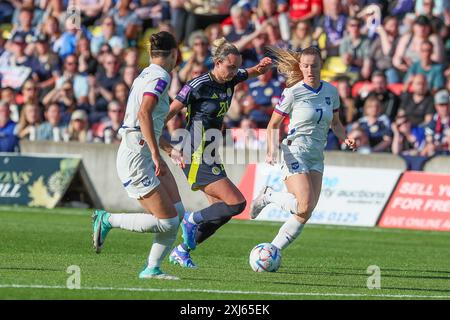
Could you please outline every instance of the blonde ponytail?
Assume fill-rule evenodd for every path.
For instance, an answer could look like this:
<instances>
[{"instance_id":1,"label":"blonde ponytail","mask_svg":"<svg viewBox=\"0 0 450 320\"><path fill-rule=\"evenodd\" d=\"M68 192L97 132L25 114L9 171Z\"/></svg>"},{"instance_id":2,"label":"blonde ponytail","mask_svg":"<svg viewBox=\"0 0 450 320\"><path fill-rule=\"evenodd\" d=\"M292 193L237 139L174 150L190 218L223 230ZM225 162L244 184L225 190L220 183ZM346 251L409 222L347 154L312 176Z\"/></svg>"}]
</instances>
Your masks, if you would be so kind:
<instances>
[{"instance_id":1,"label":"blonde ponytail","mask_svg":"<svg viewBox=\"0 0 450 320\"><path fill-rule=\"evenodd\" d=\"M267 47L267 50L271 55L274 59L274 62L277 67L278 72L282 74L286 77L286 86L290 87L303 80L304 76L300 69L300 61L301 53L296 52L289 50L285 50L275 47Z\"/></svg>"},{"instance_id":2,"label":"blonde ponytail","mask_svg":"<svg viewBox=\"0 0 450 320\"><path fill-rule=\"evenodd\" d=\"M238 49L234 45L230 43L223 37L218 39L217 39L212 43L212 47L211 51L213 58L214 61L220 60L224 60L229 54L240 55L240 53Z\"/></svg>"}]
</instances>

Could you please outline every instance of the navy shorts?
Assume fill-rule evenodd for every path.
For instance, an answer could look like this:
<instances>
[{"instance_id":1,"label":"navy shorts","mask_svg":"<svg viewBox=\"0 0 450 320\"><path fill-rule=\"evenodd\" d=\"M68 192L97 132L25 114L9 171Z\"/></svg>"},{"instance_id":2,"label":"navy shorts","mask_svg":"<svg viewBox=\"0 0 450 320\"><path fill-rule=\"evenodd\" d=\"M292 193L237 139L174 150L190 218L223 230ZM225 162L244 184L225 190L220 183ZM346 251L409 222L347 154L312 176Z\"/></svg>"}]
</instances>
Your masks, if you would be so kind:
<instances>
[{"instance_id":1,"label":"navy shorts","mask_svg":"<svg viewBox=\"0 0 450 320\"><path fill-rule=\"evenodd\" d=\"M187 178L192 190L198 190L200 187L208 185L214 182L222 179L227 177L223 164L214 164L210 165L202 163L203 164L198 164L190 163L192 164L187 164L183 170Z\"/></svg>"}]
</instances>

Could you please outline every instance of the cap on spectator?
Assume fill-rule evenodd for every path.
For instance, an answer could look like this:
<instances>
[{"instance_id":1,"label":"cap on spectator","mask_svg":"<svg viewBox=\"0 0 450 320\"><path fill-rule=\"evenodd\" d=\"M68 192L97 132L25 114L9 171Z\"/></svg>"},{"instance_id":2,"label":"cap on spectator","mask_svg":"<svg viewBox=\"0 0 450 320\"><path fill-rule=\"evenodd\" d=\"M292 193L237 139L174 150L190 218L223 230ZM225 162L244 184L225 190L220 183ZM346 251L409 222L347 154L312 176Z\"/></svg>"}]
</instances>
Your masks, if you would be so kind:
<instances>
[{"instance_id":1,"label":"cap on spectator","mask_svg":"<svg viewBox=\"0 0 450 320\"><path fill-rule=\"evenodd\" d=\"M421 15L419 16L415 19L414 24L423 25L428 25L428 26L430 25L430 21L428 17L424 15Z\"/></svg>"},{"instance_id":2,"label":"cap on spectator","mask_svg":"<svg viewBox=\"0 0 450 320\"><path fill-rule=\"evenodd\" d=\"M87 121L88 119L88 117L86 111L82 110L76 110L72 113L71 117L71 121L80 120Z\"/></svg>"},{"instance_id":3,"label":"cap on spectator","mask_svg":"<svg viewBox=\"0 0 450 320\"><path fill-rule=\"evenodd\" d=\"M48 43L49 39L49 37L45 34L39 34L35 37L34 38L34 42L44 42Z\"/></svg>"},{"instance_id":4,"label":"cap on spectator","mask_svg":"<svg viewBox=\"0 0 450 320\"><path fill-rule=\"evenodd\" d=\"M435 94L434 99L435 104L447 104L450 102L450 98L449 94L447 90L440 90Z\"/></svg>"},{"instance_id":5,"label":"cap on spectator","mask_svg":"<svg viewBox=\"0 0 450 320\"><path fill-rule=\"evenodd\" d=\"M26 42L24 37L22 37L24 36L18 33L16 33L12 36L11 41L14 43L21 44L25 44Z\"/></svg>"}]
</instances>

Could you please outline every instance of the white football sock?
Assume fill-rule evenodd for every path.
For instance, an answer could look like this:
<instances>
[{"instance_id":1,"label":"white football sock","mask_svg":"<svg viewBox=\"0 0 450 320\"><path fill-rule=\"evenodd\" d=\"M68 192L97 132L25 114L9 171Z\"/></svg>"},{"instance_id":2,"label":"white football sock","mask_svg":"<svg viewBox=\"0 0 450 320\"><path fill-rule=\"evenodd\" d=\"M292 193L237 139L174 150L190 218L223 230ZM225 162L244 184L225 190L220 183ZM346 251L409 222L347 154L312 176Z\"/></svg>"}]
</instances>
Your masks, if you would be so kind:
<instances>
[{"instance_id":1,"label":"white football sock","mask_svg":"<svg viewBox=\"0 0 450 320\"><path fill-rule=\"evenodd\" d=\"M299 222L294 215L291 215L285 223L281 227L277 235L271 243L280 249L284 249L291 243L300 235L303 229L304 225Z\"/></svg>"},{"instance_id":2,"label":"white football sock","mask_svg":"<svg viewBox=\"0 0 450 320\"><path fill-rule=\"evenodd\" d=\"M143 233L146 232L151 232L155 233L160 232L159 223L160 225L159 219L151 214L139 213L137 214L111 214L109 221L113 228L120 228L126 230Z\"/></svg>"},{"instance_id":3,"label":"white football sock","mask_svg":"<svg viewBox=\"0 0 450 320\"><path fill-rule=\"evenodd\" d=\"M169 252L173 245L176 239L177 235L178 228L172 227L169 231L165 232L157 233L154 236L153 244L150 251L148 258L148 267L150 268L159 267L166 256ZM171 222L178 224L179 222L178 217L170 219L160 219L163 220L167 220L168 222L171 220L176 220Z\"/></svg>"},{"instance_id":4,"label":"white football sock","mask_svg":"<svg viewBox=\"0 0 450 320\"><path fill-rule=\"evenodd\" d=\"M265 196L265 201L269 203L273 203L275 204L285 211L286 211L292 214L296 214L298 210L298 202L296 198L292 193L284 192L268 191L268 192Z\"/></svg>"}]
</instances>

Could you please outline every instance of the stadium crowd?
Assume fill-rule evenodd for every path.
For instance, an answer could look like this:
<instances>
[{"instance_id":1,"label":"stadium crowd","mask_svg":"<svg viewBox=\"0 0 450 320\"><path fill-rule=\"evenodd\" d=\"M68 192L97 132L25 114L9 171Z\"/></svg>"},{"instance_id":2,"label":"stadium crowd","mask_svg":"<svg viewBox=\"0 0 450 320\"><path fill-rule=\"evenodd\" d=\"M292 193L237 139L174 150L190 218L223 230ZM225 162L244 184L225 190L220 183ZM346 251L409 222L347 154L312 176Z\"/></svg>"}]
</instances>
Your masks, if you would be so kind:
<instances>
[{"instance_id":1,"label":"stadium crowd","mask_svg":"<svg viewBox=\"0 0 450 320\"><path fill-rule=\"evenodd\" d=\"M185 83L212 68L210 49L211 42L223 36L236 45L243 55L243 67L252 67L265 55L265 46L275 46L296 51L312 46L320 47L324 62L322 78L336 85L341 99L340 116L350 136L355 139L360 153L387 152L403 155L432 156L436 154L450 154L450 70L449 66L450 40L450 0L401 0L397 1L343 0L173 0L167 1L139 0L0 0L0 152L19 151L19 139L113 143L121 141L118 132L124 117L128 94L134 79L148 64L148 37L152 32L164 30L172 32L180 45L180 64L173 73L170 95L173 99ZM284 81L275 68L255 80L242 83L237 88L225 122L237 147L265 148L265 128L284 87ZM165 134L169 138L173 131L184 126L185 115L181 114L168 122ZM330 131L327 150L346 149Z\"/></svg>"}]
</instances>

